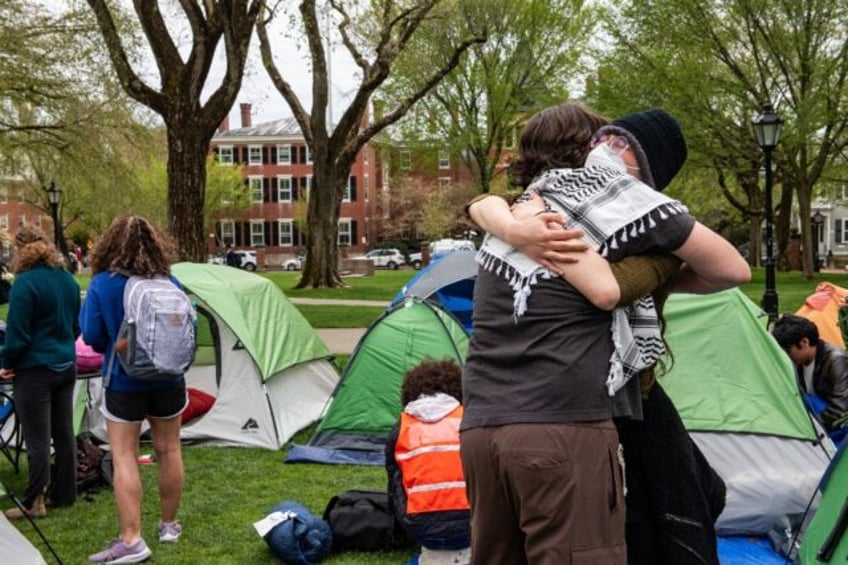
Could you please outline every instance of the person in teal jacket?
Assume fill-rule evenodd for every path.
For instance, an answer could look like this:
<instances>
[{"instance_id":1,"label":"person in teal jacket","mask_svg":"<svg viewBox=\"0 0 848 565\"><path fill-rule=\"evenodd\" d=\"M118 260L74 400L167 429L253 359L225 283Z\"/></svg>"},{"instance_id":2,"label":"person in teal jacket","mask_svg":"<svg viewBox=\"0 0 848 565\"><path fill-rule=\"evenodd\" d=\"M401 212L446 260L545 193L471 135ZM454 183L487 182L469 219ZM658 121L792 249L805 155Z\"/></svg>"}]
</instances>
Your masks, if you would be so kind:
<instances>
[{"instance_id":1,"label":"person in teal jacket","mask_svg":"<svg viewBox=\"0 0 848 565\"><path fill-rule=\"evenodd\" d=\"M80 287L66 268L62 257L40 229L24 226L15 238L15 254L11 269L16 275L10 294L3 359L4 368L0 373L0 377L14 380L16 415L19 419L27 451L29 481L23 497L24 512L15 507L6 511L7 518L40 517L46 515L46 494L49 487L52 506L70 506L76 501L76 452L73 422L73 392L76 378L75 363L75 339L79 335ZM51 441L55 452L56 470L52 476L50 465Z\"/></svg>"}]
</instances>

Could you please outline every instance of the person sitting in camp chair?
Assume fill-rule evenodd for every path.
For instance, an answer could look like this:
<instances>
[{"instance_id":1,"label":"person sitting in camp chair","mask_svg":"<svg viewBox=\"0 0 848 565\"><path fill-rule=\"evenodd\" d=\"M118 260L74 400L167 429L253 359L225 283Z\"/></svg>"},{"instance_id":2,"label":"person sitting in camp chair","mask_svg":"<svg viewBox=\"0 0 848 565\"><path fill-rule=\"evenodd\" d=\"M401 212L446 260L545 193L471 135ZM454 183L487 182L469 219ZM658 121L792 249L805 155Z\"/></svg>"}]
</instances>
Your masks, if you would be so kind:
<instances>
[{"instance_id":1,"label":"person sitting in camp chair","mask_svg":"<svg viewBox=\"0 0 848 565\"><path fill-rule=\"evenodd\" d=\"M406 373L401 391L401 398L404 408L399 420L390 432L385 451L389 485L390 503L398 519L410 535L422 545L422 552L417 563L470 563L470 513L459 450L459 426L462 416L461 368L452 360L425 360Z\"/></svg>"},{"instance_id":2,"label":"person sitting in camp chair","mask_svg":"<svg viewBox=\"0 0 848 565\"><path fill-rule=\"evenodd\" d=\"M808 397L808 402L830 435L837 441L848 431L848 359L844 350L819 338L818 328L812 321L797 315L785 314L775 323L772 333L775 339L795 365L799 386Z\"/></svg>"}]
</instances>

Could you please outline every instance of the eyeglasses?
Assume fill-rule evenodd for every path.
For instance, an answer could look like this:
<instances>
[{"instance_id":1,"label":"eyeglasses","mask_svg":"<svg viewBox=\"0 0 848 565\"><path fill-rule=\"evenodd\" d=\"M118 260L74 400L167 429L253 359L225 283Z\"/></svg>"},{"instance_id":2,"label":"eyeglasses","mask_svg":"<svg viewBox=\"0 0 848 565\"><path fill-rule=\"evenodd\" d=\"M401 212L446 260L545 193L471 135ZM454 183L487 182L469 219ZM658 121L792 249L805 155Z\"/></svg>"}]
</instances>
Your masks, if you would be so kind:
<instances>
[{"instance_id":1,"label":"eyeglasses","mask_svg":"<svg viewBox=\"0 0 848 565\"><path fill-rule=\"evenodd\" d=\"M595 147L604 141L618 156L629 148L629 142L625 136L614 136L607 134L595 134L590 141L590 149Z\"/></svg>"}]
</instances>

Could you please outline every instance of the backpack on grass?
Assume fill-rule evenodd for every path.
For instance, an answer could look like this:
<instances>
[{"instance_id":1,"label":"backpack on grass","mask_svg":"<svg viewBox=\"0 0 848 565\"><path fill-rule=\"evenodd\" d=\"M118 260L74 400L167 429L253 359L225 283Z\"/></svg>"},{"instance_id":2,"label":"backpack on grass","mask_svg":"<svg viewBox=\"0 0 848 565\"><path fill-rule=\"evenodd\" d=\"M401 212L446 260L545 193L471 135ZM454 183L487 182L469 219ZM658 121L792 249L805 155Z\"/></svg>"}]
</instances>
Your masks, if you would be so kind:
<instances>
[{"instance_id":1,"label":"backpack on grass","mask_svg":"<svg viewBox=\"0 0 848 565\"><path fill-rule=\"evenodd\" d=\"M150 278L131 276L126 284L123 295L124 315L115 348L116 355L127 374L131 377L140 380L169 380L184 374L194 360L195 344L196 312L192 303L184 291L177 287L167 276L157 276Z\"/></svg>"},{"instance_id":2,"label":"backpack on grass","mask_svg":"<svg viewBox=\"0 0 848 565\"><path fill-rule=\"evenodd\" d=\"M323 518L330 526L333 536L333 548L336 552L349 550L366 551L394 550L409 546L411 542L404 529L393 513L389 503L389 494L384 491L353 490L343 492L331 498L323 514Z\"/></svg>"},{"instance_id":3,"label":"backpack on grass","mask_svg":"<svg viewBox=\"0 0 848 565\"><path fill-rule=\"evenodd\" d=\"M112 459L111 452L106 451L97 445L95 437L89 432L82 432L76 438L77 460L77 474L76 478L77 492L81 494L91 493L102 487L108 487L112 485Z\"/></svg>"}]
</instances>

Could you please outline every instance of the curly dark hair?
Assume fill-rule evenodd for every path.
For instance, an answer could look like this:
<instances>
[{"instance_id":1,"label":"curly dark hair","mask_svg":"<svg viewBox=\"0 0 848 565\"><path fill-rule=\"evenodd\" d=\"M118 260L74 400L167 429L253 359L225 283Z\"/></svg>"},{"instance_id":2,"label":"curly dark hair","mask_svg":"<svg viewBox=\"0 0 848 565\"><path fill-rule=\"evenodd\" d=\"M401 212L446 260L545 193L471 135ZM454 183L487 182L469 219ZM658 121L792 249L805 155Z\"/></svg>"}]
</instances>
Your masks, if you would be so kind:
<instances>
[{"instance_id":1,"label":"curly dark hair","mask_svg":"<svg viewBox=\"0 0 848 565\"><path fill-rule=\"evenodd\" d=\"M14 273L20 273L28 270L38 265L43 265L54 268L64 268L66 264L61 255L53 244L47 238L42 230L33 226L24 226L17 234L14 239L15 253L9 269Z\"/></svg>"},{"instance_id":2,"label":"curly dark hair","mask_svg":"<svg viewBox=\"0 0 848 565\"><path fill-rule=\"evenodd\" d=\"M558 168L574 168L582 166L589 151L589 143L594 133L601 127L610 123L607 118L597 114L585 105L574 102L568 102L543 109L531 118L523 128L519 142L517 159L511 164L511 183L525 189L535 177L546 170Z\"/></svg>"},{"instance_id":3,"label":"curly dark hair","mask_svg":"<svg viewBox=\"0 0 848 565\"><path fill-rule=\"evenodd\" d=\"M113 270L123 271L128 274L149 277L169 274L170 266L175 257L175 246L169 237L157 229L147 220L139 216L124 216L115 219L93 246L90 256L92 274Z\"/></svg>"},{"instance_id":4,"label":"curly dark hair","mask_svg":"<svg viewBox=\"0 0 848 565\"><path fill-rule=\"evenodd\" d=\"M453 359L433 360L428 358L406 372L401 391L401 401L404 406L417 399L422 395L430 395L441 392L452 396L462 403L461 368Z\"/></svg>"}]
</instances>

